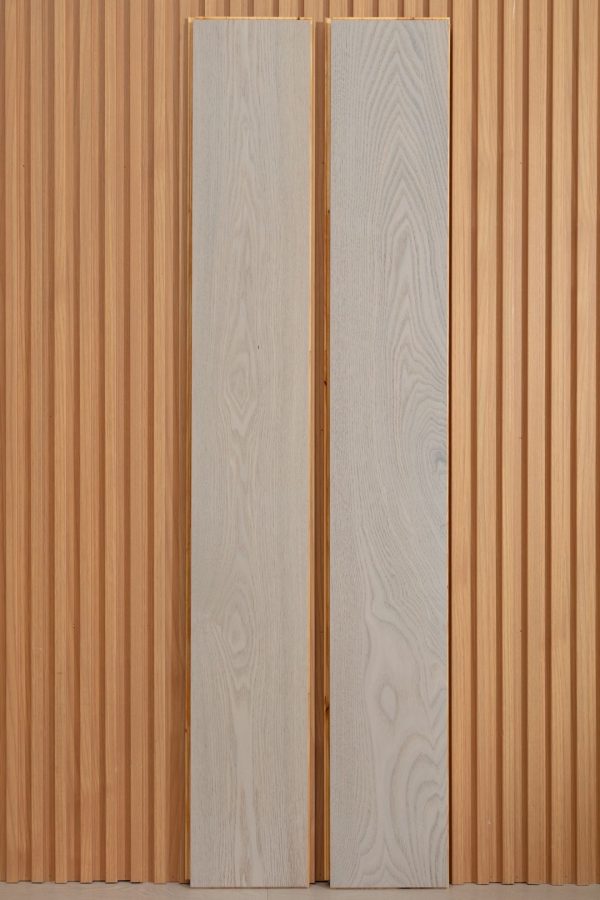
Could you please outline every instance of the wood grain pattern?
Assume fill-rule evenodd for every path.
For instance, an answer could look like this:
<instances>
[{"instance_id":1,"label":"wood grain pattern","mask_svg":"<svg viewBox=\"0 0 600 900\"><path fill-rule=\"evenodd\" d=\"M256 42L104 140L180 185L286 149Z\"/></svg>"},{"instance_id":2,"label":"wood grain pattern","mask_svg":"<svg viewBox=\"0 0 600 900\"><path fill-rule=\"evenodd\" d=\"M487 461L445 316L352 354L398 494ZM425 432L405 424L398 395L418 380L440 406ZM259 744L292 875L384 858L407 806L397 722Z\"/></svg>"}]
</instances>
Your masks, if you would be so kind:
<instances>
[{"instance_id":1,"label":"wood grain pattern","mask_svg":"<svg viewBox=\"0 0 600 900\"><path fill-rule=\"evenodd\" d=\"M77 318L75 299L77 254L75 211L78 186L71 174L77 165L74 123L70 113L75 101L75 85L77 57L75 53L75 31L76 17L68 14L67 0L59 0L54 6L54 29L57 52L54 57L54 76L56 85L54 176L55 197L53 226L56 234L56 258L54 268L54 523L54 595L63 600L56 605L54 629L55 697L55 825L56 831L55 880L66 881L75 860L75 838L78 828L77 794L79 777L78 760L78 671L75 653L78 640L78 608L76 520L78 510L76 466L78 458L76 396L77 369L75 357Z\"/></svg>"},{"instance_id":2,"label":"wood grain pattern","mask_svg":"<svg viewBox=\"0 0 600 900\"><path fill-rule=\"evenodd\" d=\"M330 315L331 479L330 483L331 657L331 881L335 887L441 886L448 882L447 639L448 143L448 22L335 22L331 22L330 117Z\"/></svg>"},{"instance_id":3,"label":"wood grain pattern","mask_svg":"<svg viewBox=\"0 0 600 900\"><path fill-rule=\"evenodd\" d=\"M129 628L132 635L138 629L147 635L150 628L150 572L148 562L150 534L149 522L150 476L149 453L150 421L147 393L150 364L150 316L146 304L149 287L149 238L148 217L150 205L146 186L150 173L150 152L151 117L149 85L144 76L147 64L150 23L148 4L143 0L135 0L131 7L131 21L136 23L129 33L130 96L129 105L131 128L129 155L131 192L130 207L130 244L131 264L129 272L131 303L129 317L131 357L128 366L129 376L130 408L137 411L137 427L132 430L128 451L131 476L129 500L129 520L131 524L131 596ZM152 781L150 743L150 708L149 704L151 667L148 641L131 643L129 697L131 720L130 774L131 808L131 881L142 881L151 864L150 842L146 839L150 829L151 806L149 800Z\"/></svg>"},{"instance_id":4,"label":"wood grain pattern","mask_svg":"<svg viewBox=\"0 0 600 900\"><path fill-rule=\"evenodd\" d=\"M535 1L517 5L508 0L502 4L453 4L453 134L472 134L472 142L453 140L452 413L451 601L452 605L452 877L454 881L590 882L598 879L598 624L591 597L598 598L598 324L597 320L598 234L597 172L599 151L597 115L599 23L591 4Z\"/></svg>"},{"instance_id":5,"label":"wood grain pattern","mask_svg":"<svg viewBox=\"0 0 600 900\"><path fill-rule=\"evenodd\" d=\"M47 582L51 539L46 527L48 520L50 446L47 438L50 406L50 386L46 377L50 347L49 337L47 291L48 280L47 251L48 241L44 239L44 227L48 210L47 196L44 187L49 163L43 154L45 117L44 96L44 18L41 0L32 9L31 34L31 362L31 680L31 809L32 881L43 881L45 873L51 871L50 849L52 836L52 770L51 755L47 752L48 740L52 734L49 698L52 688L49 648L52 644L49 595Z\"/></svg>"},{"instance_id":6,"label":"wood grain pattern","mask_svg":"<svg viewBox=\"0 0 600 900\"><path fill-rule=\"evenodd\" d=\"M471 550L474 544L474 528L473 497L475 486L472 467L473 453L473 359L476 288L473 268L475 223L473 171L476 128L474 75L476 71L475 0L468 0L455 7L452 22L452 134L472 135L471 140L452 141L452 184L461 184L461 190L451 193L451 234L450 373L450 671L450 789L451 879L458 872L460 878L469 881L475 880L473 823L476 819L474 804L475 795L473 774L476 752L473 709L475 699L472 651L475 598L474 568Z\"/></svg>"},{"instance_id":7,"label":"wood grain pattern","mask_svg":"<svg viewBox=\"0 0 600 900\"><path fill-rule=\"evenodd\" d=\"M574 359L576 365L575 438L575 530L578 537L574 560L577 601L575 628L575 716L576 742L573 763L576 780L573 799L576 812L576 857L571 864L581 882L592 882L599 878L597 861L599 826L599 745L597 732L599 693L596 643L600 621L598 610L598 543L595 530L599 508L598 438L599 432L598 386L599 382L598 354L600 266L598 254L600 239L599 204L600 175L597 155L600 148L600 61L599 57L600 11L597 3L584 0L579 4L577 102L577 172L573 189L577 194L576 247L576 280L577 290L574 328L576 344Z\"/></svg>"},{"instance_id":8,"label":"wood grain pattern","mask_svg":"<svg viewBox=\"0 0 600 900\"><path fill-rule=\"evenodd\" d=\"M102 91L100 61L102 55L100 11L91 0L86 0L80 7L79 26L79 93L81 108L90 111L82 120L79 160L80 182L79 246L80 258L78 291L81 298L79 345L80 388L79 392L80 468L89 475L81 484L80 559L80 821L81 842L80 879L89 883L103 873L102 859L103 829L102 817L97 813L97 799L103 784L101 742L102 728L101 707L103 670L102 647L99 639L102 610L102 507L101 425L103 409L102 379L103 365L100 338L103 332L100 319L101 268L98 242L88 240L87 236L101 228L100 211L101 207L100 182L101 142L98 111Z\"/></svg>"},{"instance_id":9,"label":"wood grain pattern","mask_svg":"<svg viewBox=\"0 0 600 900\"><path fill-rule=\"evenodd\" d=\"M30 461L29 417L22 415L29 397L29 317L26 311L29 291L28 224L29 179L16 177L25 155L28 130L28 112L26 70L29 45L28 37L18 21L24 12L17 1L4 4L6 36L6 66L4 74L6 91L6 126L7 132L5 165L7 221L13 225L7 232L5 265L6 289L16 300L6 308L6 402L5 411L7 432L5 513L8 525L6 536L6 719L7 723L6 766L7 876L16 881L26 876L30 861L28 834L30 823L30 695L27 677L30 661L29 633L30 605L27 525L30 496L28 472Z\"/></svg>"},{"instance_id":10,"label":"wood grain pattern","mask_svg":"<svg viewBox=\"0 0 600 900\"><path fill-rule=\"evenodd\" d=\"M523 509L524 495L522 430L525 405L523 401L524 326L521 308L515 303L508 305L502 316L502 343L499 357L502 373L502 403L504 414L501 427L503 458L501 471L502 485L502 528L501 543L503 579L501 585L501 649L498 661L502 671L501 686L502 744L500 749L501 781L501 815L503 820L501 858L502 880L506 882L522 881L524 876L524 832L523 799L524 771L520 764L523 744L523 559ZM501 27L504 35L504 54L507 70L502 99L503 134L502 155L502 267L497 271L507 294L513 297L519 296L523 289L523 217L521 209L525 136L523 125L524 101L520 88L523 82L524 64L523 44L524 8L522 4L514 5L507 0L502 11Z\"/></svg>"},{"instance_id":11,"label":"wood grain pattern","mask_svg":"<svg viewBox=\"0 0 600 900\"><path fill-rule=\"evenodd\" d=\"M308 882L308 777L309 453L311 245L311 159L312 27L308 21L201 20L193 22L192 393L191 881L198 887L300 886Z\"/></svg>"},{"instance_id":12,"label":"wood grain pattern","mask_svg":"<svg viewBox=\"0 0 600 900\"><path fill-rule=\"evenodd\" d=\"M131 0L121 3L123 35L107 59L107 5L96 0L21 0L0 5L0 406L0 878L54 879L64 837L56 800L81 817L66 876L78 878L106 878L106 721L113 714L105 692L106 490L129 498L120 592L126 611L116 626L124 631L125 683L117 697L131 704L122 752L121 782L130 793L130 849L120 860L118 878L185 879L185 771L186 549L188 340L186 280L185 53L186 16L228 14L231 0ZM563 27L565 10L549 0L379 0L372 15L451 15L452 63L450 546L451 616L451 876L453 881L550 880L550 836L565 843L568 882L600 881L599 799L599 632L598 341L598 5L596 0L574 0L567 12L579 18ZM551 737L550 629L552 495L551 468L551 287L555 265L551 240L553 144L572 139L556 159L571 156L569 249L570 273L552 302L556 324L570 304L570 415L561 419L571 427L569 631L572 830L551 812L549 780L567 777ZM498 323L495 470L477 457L479 271L486 270L487 251L477 262L480 128L498 146L496 171L487 180L502 236L488 259L496 277ZM116 300L123 303L123 402L129 424L120 484L106 486L105 224L109 168L125 166L124 187L111 220L122 218L124 270ZM254 1L249 16L272 6L273 13L316 17L315 231L316 317L323 317L323 179L324 17L357 13L351 0ZM326 647L326 479L327 394L325 349L314 343L321 387L315 396L315 521L322 533L315 543L315 643ZM315 658L315 875L327 878L327 667ZM63 720L57 717L55 680L63 675L55 657L56 625L71 620L75 611L80 629L60 631L80 687L75 719L80 769L63 778ZM79 439L74 559L78 576L57 593L55 577L72 511L56 493L67 471L53 444L58 433ZM477 497L494 477L497 495L496 604L482 603L483 586L477 570L479 522ZM488 760L477 743L477 697L487 666L497 699L495 779L483 776ZM115 92L124 95L123 154L117 163L105 154L106 59L117 65ZM59 306L72 331L75 397L59 411L55 374ZM11 819L7 819L7 764L30 726L32 761L19 767L31 787L10 785ZM484 608L497 621L495 667L477 654L476 623ZM55 177L66 124L73 144L60 178L71 194L73 227L56 229L66 207ZM30 697L29 725L15 713L6 682L20 672ZM497 124L493 128L477 97L483 77L490 91L490 66L497 76ZM482 790L493 789L498 814L490 826L478 824L477 767ZM553 78L572 60L558 122L553 122ZM56 273L64 271L64 253L74 261L72 296L56 296ZM476 833L492 829L496 863L481 861ZM22 620L7 587L26 581L20 597L31 618ZM19 446L31 448L17 465L21 494L7 483ZM480 16L493 21L494 38L480 47ZM28 635L16 654L7 648L7 615L12 634ZM75 84L65 111L64 68ZM30 421L15 416L14 386ZM27 567L6 552L17 546L31 560ZM163 395L157 367L172 373ZM162 131L167 127L173 148L165 156ZM167 268L155 257L155 247L173 260ZM521 494L521 559L516 547ZM20 346L7 346L17 329Z\"/></svg>"},{"instance_id":13,"label":"wood grain pattern","mask_svg":"<svg viewBox=\"0 0 600 900\"><path fill-rule=\"evenodd\" d=\"M528 157L527 234L536 236L528 246L527 325L527 469L527 599L526 620L527 688L527 756L526 767L527 801L528 881L545 881L547 877L549 816L548 801L547 749L549 745L548 718L547 598L549 585L547 564L548 516L548 367L547 339L548 331L549 250L547 228L549 217L547 138L549 133L548 92L550 18L547 0L534 0L529 12L528 66L529 76L528 105Z\"/></svg>"},{"instance_id":14,"label":"wood grain pattern","mask_svg":"<svg viewBox=\"0 0 600 900\"><path fill-rule=\"evenodd\" d=\"M167 123L177 148L182 87L173 75L182 58L184 6L137 0L125 3L30 0L2 7L0 14L1 71L0 114L3 136L10 123L10 139L0 139L0 259L2 263L0 429L1 558L0 646L0 880L184 879L185 631L185 542L179 533L154 530L155 499L163 485L166 510L185 497L185 472L174 454L181 445L173 439L184 419L178 339L161 325L156 340L150 330L163 311L178 327L186 306L184 291L170 274L161 294L153 282L153 220L164 212L172 258L179 260L179 229L185 235L186 219L169 186L184 180L173 154L169 159L170 180L164 193L154 196L153 179L163 177L154 142ZM162 352L172 373L164 428L166 452L158 460L154 448L154 358ZM169 42L165 49L165 103L154 120L155 84L149 73L157 49L150 32L167 22ZM155 647L164 647L166 704L158 714L151 670ZM157 543L163 541L168 578L156 594L150 579ZM159 801L164 842L154 847L155 801ZM159 780L164 766L164 793L154 792L150 766ZM153 615L169 625L155 635Z\"/></svg>"},{"instance_id":15,"label":"wood grain pattern","mask_svg":"<svg viewBox=\"0 0 600 900\"><path fill-rule=\"evenodd\" d=\"M477 833L476 838L477 870L495 870L499 865L497 830L499 800L498 705L498 586L498 566L500 510L498 504L498 439L497 394L500 386L498 333L499 315L499 241L501 237L499 225L499 114L500 106L497 51L499 33L498 8L489 3L480 5L478 21L479 57L477 91L477 196L476 201L477 233L475 262L477 283L477 313L475 334L477 343L475 414L475 457L477 488L475 496L477 532L474 550L477 575L478 599L475 620L476 734L477 747L476 772Z\"/></svg>"},{"instance_id":16,"label":"wood grain pattern","mask_svg":"<svg viewBox=\"0 0 600 900\"><path fill-rule=\"evenodd\" d=\"M550 763L550 820L563 822L564 828L550 830L550 881L564 884L573 868L574 845L570 837L575 825L573 818L573 671L574 667L572 617L576 613L571 604L576 588L573 573L574 533L571 520L573 510L571 487L574 406L573 402L572 327L573 293L576 289L573 249L574 205L573 162L574 144L572 140L553 140L551 159L551 250L553 266L550 293L550 471L552 490L550 509L550 594L549 598L550 710L550 736L552 747ZM574 79L574 18L578 6L567 0L556 0L553 5L552 56L552 127L557 135L571 133L577 108L573 101Z\"/></svg>"}]
</instances>

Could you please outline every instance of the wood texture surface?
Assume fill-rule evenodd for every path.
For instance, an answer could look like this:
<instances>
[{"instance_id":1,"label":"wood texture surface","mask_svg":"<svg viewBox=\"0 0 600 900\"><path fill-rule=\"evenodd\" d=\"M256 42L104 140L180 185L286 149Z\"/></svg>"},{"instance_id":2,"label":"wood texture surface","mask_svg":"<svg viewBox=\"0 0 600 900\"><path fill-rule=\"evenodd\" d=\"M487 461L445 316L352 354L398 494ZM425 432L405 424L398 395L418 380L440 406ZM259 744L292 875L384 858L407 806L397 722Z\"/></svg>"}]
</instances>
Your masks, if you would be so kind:
<instances>
[{"instance_id":1,"label":"wood texture surface","mask_svg":"<svg viewBox=\"0 0 600 900\"><path fill-rule=\"evenodd\" d=\"M598 271L600 255L598 208L598 52L600 41L597 3L506 0L495 4L453 3L453 57L451 433L451 746L452 874L453 881L591 882L600 879L598 803L598 711L599 635L597 619L598 581Z\"/></svg>"},{"instance_id":2,"label":"wood texture surface","mask_svg":"<svg viewBox=\"0 0 600 900\"><path fill-rule=\"evenodd\" d=\"M347 21L333 21L330 27L330 344L331 800L331 883L337 887L420 887L445 885L448 881L447 544L448 294L449 22Z\"/></svg>"},{"instance_id":3,"label":"wood texture surface","mask_svg":"<svg viewBox=\"0 0 600 900\"><path fill-rule=\"evenodd\" d=\"M191 705L191 884L208 887L300 886L308 883L309 510L309 419L310 413L312 25L309 21L247 20L201 20L193 22L192 371Z\"/></svg>"},{"instance_id":4,"label":"wood texture surface","mask_svg":"<svg viewBox=\"0 0 600 900\"><path fill-rule=\"evenodd\" d=\"M2 262L0 448L1 537L0 620L0 880L184 880L185 788L185 515L176 516L185 495L185 439L176 437L185 422L185 354L181 353L187 301L179 279L186 223L177 189L185 179L179 122L182 112L183 25L186 15L201 13L201 3L32 1L2 5L0 16L1 119L0 258Z\"/></svg>"},{"instance_id":5,"label":"wood texture surface","mask_svg":"<svg viewBox=\"0 0 600 900\"><path fill-rule=\"evenodd\" d=\"M119 36L113 48L115 6L94 0L13 0L0 4L0 680L0 878L54 879L66 835L54 809L65 793L69 821L77 821L66 877L106 878L107 717L123 722L111 764L122 769L118 878L185 879L186 707L185 694L188 411L187 193L187 16L231 14L232 0L128 0L117 5ZM323 181L324 17L356 15L452 17L450 544L451 876L453 881L600 881L599 778L599 408L598 54L600 38L597 0L573 0L568 9L550 0L293 0L248 0L246 15L313 15L317 21L315 68L315 318L323 317ZM320 328L315 333L315 523L322 536L315 541L315 862L317 878L328 876L326 597L326 362ZM114 365L105 336L106 236L118 233L122 219L122 264L109 282L124 310L116 326L124 372L115 381L124 446L115 487L107 483L106 368ZM116 621L125 662L116 694L106 695L106 502L125 505L125 544L117 572L119 597L127 612ZM570 584L566 601L551 587L551 513L556 484L550 480L552 453L564 454L561 433L570 428L568 473ZM481 313L489 348L490 278L495 286L495 389L492 393L496 444L478 437L477 369L482 375ZM561 398L561 426L551 433L552 329L564 320L562 305L570 307L569 417ZM485 528L486 541L495 542L495 603L487 603L478 560L482 560L479 494L489 495L496 490L497 529ZM570 779L564 761L564 717L552 713L551 650L566 641L570 649L560 662L570 687ZM478 694L484 681L495 699L496 716L486 719L498 749L489 758L478 743ZM556 263L552 247L553 167L570 212ZM65 686L54 648L67 652L76 708L65 721L56 712ZM481 616L493 618L498 651L488 659L476 647ZM565 778L570 815L558 819L550 804L550 770L554 784ZM490 202L498 218L495 245L477 218ZM69 473L60 454L77 436L79 466ZM57 194L58 155L66 152L69 160L59 171L75 212ZM65 778L63 750L72 740L79 765ZM64 546L71 546L77 578L64 583ZM74 513L64 483L75 483L75 542L65 545ZM551 642L551 590L561 623ZM561 291L551 294L555 265L562 266ZM114 154L116 121L123 131L120 153ZM481 90L494 102L493 111L477 99ZM106 103L117 96L120 112L108 113ZM485 858L476 845L487 832ZM563 842L556 864L549 849ZM72 366L73 397L64 366Z\"/></svg>"}]
</instances>

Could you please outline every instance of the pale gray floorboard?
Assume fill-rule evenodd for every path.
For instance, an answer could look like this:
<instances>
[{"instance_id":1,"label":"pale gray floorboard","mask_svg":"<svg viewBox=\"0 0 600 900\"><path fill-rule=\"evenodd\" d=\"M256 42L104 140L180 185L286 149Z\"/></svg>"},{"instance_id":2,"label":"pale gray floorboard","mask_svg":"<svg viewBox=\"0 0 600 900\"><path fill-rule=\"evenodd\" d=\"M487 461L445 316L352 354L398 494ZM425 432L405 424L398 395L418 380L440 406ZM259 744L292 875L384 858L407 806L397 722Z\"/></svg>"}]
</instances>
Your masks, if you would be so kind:
<instances>
[{"instance_id":1,"label":"pale gray floorboard","mask_svg":"<svg viewBox=\"0 0 600 900\"><path fill-rule=\"evenodd\" d=\"M304 21L196 21L193 26L193 232L191 652L191 883L206 887L292 886L308 883L307 775L308 595L309 460L308 449L309 403L311 23Z\"/></svg>"},{"instance_id":2,"label":"pale gray floorboard","mask_svg":"<svg viewBox=\"0 0 600 900\"><path fill-rule=\"evenodd\" d=\"M331 880L336 887L424 887L448 884L447 552L448 366L448 215L449 27L447 22L369 21L334 21L331 26L331 115L330 448L331 817Z\"/></svg>"}]
</instances>

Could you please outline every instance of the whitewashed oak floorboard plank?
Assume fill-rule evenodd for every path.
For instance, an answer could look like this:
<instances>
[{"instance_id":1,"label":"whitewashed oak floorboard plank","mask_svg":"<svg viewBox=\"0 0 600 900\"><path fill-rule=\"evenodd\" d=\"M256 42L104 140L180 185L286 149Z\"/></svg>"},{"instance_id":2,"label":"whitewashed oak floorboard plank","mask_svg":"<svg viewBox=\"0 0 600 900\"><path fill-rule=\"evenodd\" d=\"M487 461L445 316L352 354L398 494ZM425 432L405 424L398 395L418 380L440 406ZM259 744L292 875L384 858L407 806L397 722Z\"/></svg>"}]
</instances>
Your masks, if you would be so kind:
<instances>
[{"instance_id":1,"label":"whitewashed oak floorboard plank","mask_svg":"<svg viewBox=\"0 0 600 900\"><path fill-rule=\"evenodd\" d=\"M257 887L306 885L308 872L308 734L309 334L311 296L311 87L312 29L309 21L196 20L193 24L192 356L191 733L191 882L202 887Z\"/></svg>"},{"instance_id":2,"label":"whitewashed oak floorboard plank","mask_svg":"<svg viewBox=\"0 0 600 900\"><path fill-rule=\"evenodd\" d=\"M337 887L421 887L446 885L448 880L447 548L448 244L448 22L333 21L330 26L330 448L331 818L331 883Z\"/></svg>"}]
</instances>

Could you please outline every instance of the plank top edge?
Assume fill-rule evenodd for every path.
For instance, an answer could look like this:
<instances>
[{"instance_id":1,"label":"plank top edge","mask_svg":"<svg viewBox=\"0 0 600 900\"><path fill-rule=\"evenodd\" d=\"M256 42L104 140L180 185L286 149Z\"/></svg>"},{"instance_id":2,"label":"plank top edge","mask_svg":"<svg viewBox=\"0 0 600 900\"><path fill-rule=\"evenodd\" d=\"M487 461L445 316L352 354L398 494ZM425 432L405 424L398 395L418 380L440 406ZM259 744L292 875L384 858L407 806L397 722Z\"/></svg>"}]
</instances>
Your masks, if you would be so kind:
<instances>
[{"instance_id":1,"label":"plank top edge","mask_svg":"<svg viewBox=\"0 0 600 900\"><path fill-rule=\"evenodd\" d=\"M229 22L248 21L258 22L263 21L281 22L298 21L313 23L317 20L315 18L303 16L213 16L196 16L192 17L188 17L186 21L191 24L203 21L225 21Z\"/></svg>"}]
</instances>

